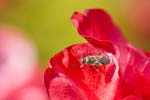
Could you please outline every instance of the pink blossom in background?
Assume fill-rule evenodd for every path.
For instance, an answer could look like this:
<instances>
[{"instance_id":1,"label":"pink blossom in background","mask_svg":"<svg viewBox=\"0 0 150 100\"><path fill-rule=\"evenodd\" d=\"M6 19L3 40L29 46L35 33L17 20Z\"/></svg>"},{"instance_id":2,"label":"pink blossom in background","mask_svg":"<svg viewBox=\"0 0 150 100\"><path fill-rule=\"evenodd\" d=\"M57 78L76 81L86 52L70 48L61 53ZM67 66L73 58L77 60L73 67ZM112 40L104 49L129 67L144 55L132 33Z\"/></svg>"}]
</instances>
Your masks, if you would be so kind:
<instances>
[{"instance_id":1,"label":"pink blossom in background","mask_svg":"<svg viewBox=\"0 0 150 100\"><path fill-rule=\"evenodd\" d=\"M22 32L13 27L1 24L0 27L0 100L1 100L8 96L14 89L19 88L24 84L28 82L33 76L37 68L37 52L35 47L34 44L23 35L22 36Z\"/></svg>"},{"instance_id":2,"label":"pink blossom in background","mask_svg":"<svg viewBox=\"0 0 150 100\"><path fill-rule=\"evenodd\" d=\"M25 84L24 84L19 88L15 90L8 96L7 100L48 100L48 95L47 97L46 92L44 87L44 83L42 79L43 79L42 77L43 73L42 75L41 71L38 72L34 75L32 79Z\"/></svg>"}]
</instances>

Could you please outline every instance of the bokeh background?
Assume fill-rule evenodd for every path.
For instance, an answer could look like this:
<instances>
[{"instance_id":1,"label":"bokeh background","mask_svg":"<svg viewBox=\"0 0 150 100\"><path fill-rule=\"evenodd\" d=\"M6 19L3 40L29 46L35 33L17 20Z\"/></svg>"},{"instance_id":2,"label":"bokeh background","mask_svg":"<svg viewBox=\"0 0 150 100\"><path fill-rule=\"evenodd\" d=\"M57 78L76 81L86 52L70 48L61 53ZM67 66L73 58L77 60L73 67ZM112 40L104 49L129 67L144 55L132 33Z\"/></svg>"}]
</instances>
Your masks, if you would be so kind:
<instances>
[{"instance_id":1,"label":"bokeh background","mask_svg":"<svg viewBox=\"0 0 150 100\"><path fill-rule=\"evenodd\" d=\"M80 42L84 41L81 37L77 35L77 33L74 28L70 22L70 17L74 11L83 11L88 8L101 8L107 10L111 15L117 24L118 24L129 41L135 45L141 47L141 48L150 49L150 35L146 35L150 33L150 1L148 0L0 0L0 6L1 10L0 15L0 22L15 26L18 28L23 30L28 36L30 38L34 41L37 47L40 60L40 61L45 63L46 65L47 60L53 55L65 47L71 44ZM147 36L142 36L145 35Z\"/></svg>"},{"instance_id":2,"label":"bokeh background","mask_svg":"<svg viewBox=\"0 0 150 100\"><path fill-rule=\"evenodd\" d=\"M146 50L150 50L150 0L0 0L0 29L5 26L4 31L0 30L0 34L3 33L11 33L12 30L14 34L14 37L16 33L22 35L21 37L16 36L21 39L30 41L27 45L35 45L31 47L35 50L29 53L36 52L36 57L37 58L33 57L36 62L37 69L40 69L41 78L44 70L47 66L49 58L59 51L68 46L72 44L86 41L80 37L70 21L70 17L75 11L79 11L83 12L86 8L101 8L106 10L111 15L115 22L121 29L123 33L127 40L138 47ZM22 51L27 46L23 46L22 49L16 49ZM16 46L16 43L12 44L8 44L8 46L12 45ZM6 40L10 40L9 39L6 35ZM11 52L16 52L15 49ZM17 89L21 87L18 85ZM23 53L25 52L27 53L28 51L21 52ZM13 100L18 100L16 99L10 99ZM17 56L22 56L18 54ZM38 83L34 81L33 83ZM5 44L4 42L0 43ZM0 49L3 48L3 45ZM9 30L9 32L6 31ZM19 42L21 41L16 41ZM24 87L27 85L23 86ZM13 95L15 94L10 94ZM27 99L22 99L25 100Z\"/></svg>"}]
</instances>

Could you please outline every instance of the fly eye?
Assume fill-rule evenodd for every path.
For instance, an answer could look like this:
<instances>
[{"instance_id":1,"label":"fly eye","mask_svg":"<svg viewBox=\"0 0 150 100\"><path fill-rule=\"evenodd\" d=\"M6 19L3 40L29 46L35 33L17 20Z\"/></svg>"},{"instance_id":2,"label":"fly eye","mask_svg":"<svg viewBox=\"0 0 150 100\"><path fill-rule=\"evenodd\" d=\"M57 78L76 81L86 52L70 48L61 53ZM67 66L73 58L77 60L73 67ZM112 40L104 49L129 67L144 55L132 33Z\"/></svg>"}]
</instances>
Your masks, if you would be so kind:
<instances>
[{"instance_id":1,"label":"fly eye","mask_svg":"<svg viewBox=\"0 0 150 100\"><path fill-rule=\"evenodd\" d=\"M104 65L106 65L110 63L110 59L109 59L105 57L101 57L103 58L99 58L99 62Z\"/></svg>"}]
</instances>

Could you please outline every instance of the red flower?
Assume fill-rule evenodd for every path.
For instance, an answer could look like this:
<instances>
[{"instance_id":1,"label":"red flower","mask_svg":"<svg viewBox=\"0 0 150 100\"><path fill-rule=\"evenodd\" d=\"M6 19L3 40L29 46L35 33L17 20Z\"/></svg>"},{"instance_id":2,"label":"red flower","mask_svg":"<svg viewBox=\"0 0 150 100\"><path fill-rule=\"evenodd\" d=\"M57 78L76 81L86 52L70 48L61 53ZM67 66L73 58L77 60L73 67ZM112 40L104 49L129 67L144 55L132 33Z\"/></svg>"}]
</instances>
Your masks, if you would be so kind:
<instances>
[{"instance_id":1,"label":"red flower","mask_svg":"<svg viewBox=\"0 0 150 100\"><path fill-rule=\"evenodd\" d=\"M85 12L85 14L77 13L79 12L74 13L71 19L81 36L83 36L89 43L76 44L69 47L60 52L50 59L49 66L45 73L45 84L50 100L121 100L119 99L128 100L135 100L146 99L150 98L150 93L146 88L150 87L149 81L150 71L150 62L148 56L148 52L147 54L141 51L130 46L126 40L121 34L120 30L118 28L113 22L109 16L105 11L97 9L90 9Z\"/></svg>"}]
</instances>

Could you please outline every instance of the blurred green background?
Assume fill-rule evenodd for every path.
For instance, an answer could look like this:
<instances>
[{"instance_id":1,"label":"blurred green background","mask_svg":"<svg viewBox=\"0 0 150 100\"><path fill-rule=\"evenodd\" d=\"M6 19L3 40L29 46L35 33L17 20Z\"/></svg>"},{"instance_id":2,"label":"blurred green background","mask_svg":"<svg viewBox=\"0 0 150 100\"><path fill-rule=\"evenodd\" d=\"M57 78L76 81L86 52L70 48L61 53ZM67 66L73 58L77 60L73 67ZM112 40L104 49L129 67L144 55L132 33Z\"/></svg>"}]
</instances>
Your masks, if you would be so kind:
<instances>
[{"instance_id":1,"label":"blurred green background","mask_svg":"<svg viewBox=\"0 0 150 100\"><path fill-rule=\"evenodd\" d=\"M127 6L121 2L123 0L8 0L9 2L6 6L4 10L0 11L0 23L4 23L12 25L17 27L23 30L35 43L38 49L39 55L41 62L45 63L46 64L47 63L49 58L59 51L68 46L75 43L83 42L84 40L77 33L77 32L73 26L70 21L70 17L74 11L83 11L88 8L102 8L108 11L111 15L115 21L122 30L124 34L131 43L135 45L143 48L148 50L149 49L150 49L149 43L150 45L150 39L149 35L145 37L141 38L140 35L132 34L138 32L129 28L127 22L126 24L122 17L123 16L121 12L120 7L124 5Z\"/></svg>"}]
</instances>

